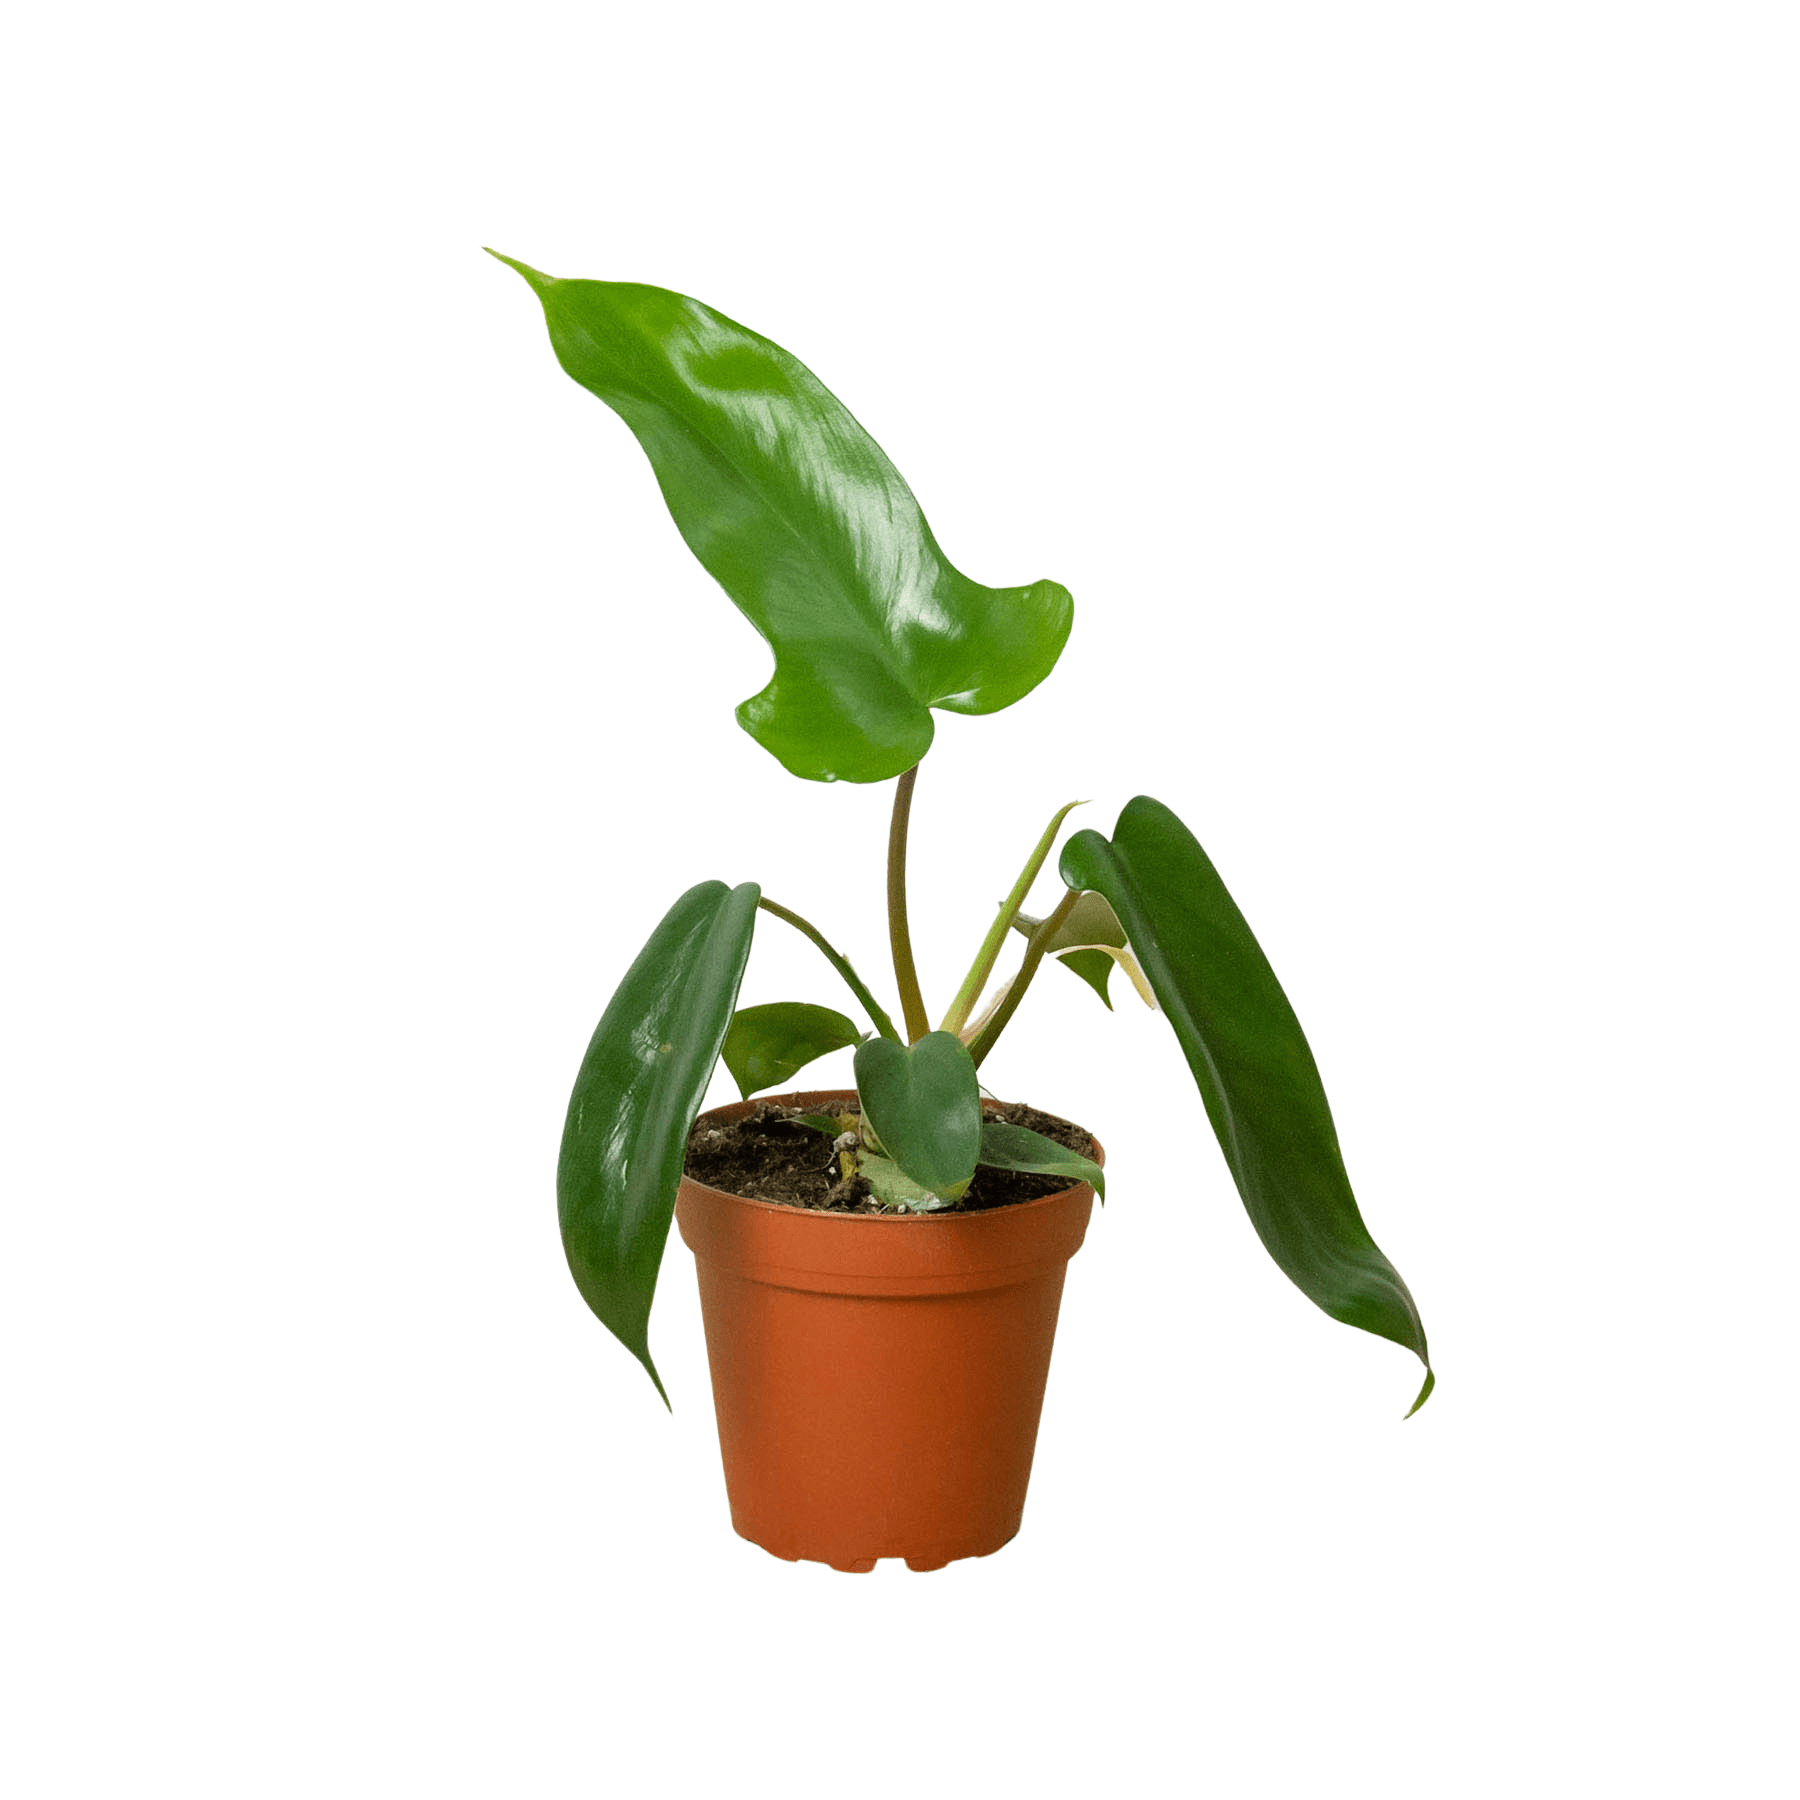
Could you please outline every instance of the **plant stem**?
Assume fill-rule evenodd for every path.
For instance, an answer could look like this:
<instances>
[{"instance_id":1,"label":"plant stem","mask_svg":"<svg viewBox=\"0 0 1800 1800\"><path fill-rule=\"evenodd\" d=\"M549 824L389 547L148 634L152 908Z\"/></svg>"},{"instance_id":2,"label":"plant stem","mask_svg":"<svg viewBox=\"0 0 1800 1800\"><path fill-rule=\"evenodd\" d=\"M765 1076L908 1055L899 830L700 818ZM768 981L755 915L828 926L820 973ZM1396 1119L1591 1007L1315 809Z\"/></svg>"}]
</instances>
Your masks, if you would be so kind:
<instances>
[{"instance_id":1,"label":"plant stem","mask_svg":"<svg viewBox=\"0 0 1800 1800\"><path fill-rule=\"evenodd\" d=\"M899 1041L899 1035L887 1013L882 1009L847 959L805 918L763 896L758 903L759 907L795 927L819 948L850 987L867 1012L880 1035Z\"/></svg>"},{"instance_id":2,"label":"plant stem","mask_svg":"<svg viewBox=\"0 0 1800 1800\"><path fill-rule=\"evenodd\" d=\"M939 1029L959 1034L967 1022L994 966L1007 934L1044 862L1067 813L1084 802L1071 802L1057 812L1029 858L1006 901L1001 904L996 917Z\"/></svg>"},{"instance_id":3,"label":"plant stem","mask_svg":"<svg viewBox=\"0 0 1800 1800\"><path fill-rule=\"evenodd\" d=\"M915 1042L931 1029L919 984L908 927L905 882L905 859L911 800L917 773L917 764L898 778L891 820L888 853L887 892L890 937L894 968L909 1042Z\"/></svg>"},{"instance_id":4,"label":"plant stem","mask_svg":"<svg viewBox=\"0 0 1800 1800\"><path fill-rule=\"evenodd\" d=\"M991 1019L970 1048L972 1058L978 1068L1017 1009L1043 958L1050 940L1066 919L1080 896L1080 890L1071 888L1057 906L1034 930L1028 942L1023 962Z\"/></svg>"}]
</instances>

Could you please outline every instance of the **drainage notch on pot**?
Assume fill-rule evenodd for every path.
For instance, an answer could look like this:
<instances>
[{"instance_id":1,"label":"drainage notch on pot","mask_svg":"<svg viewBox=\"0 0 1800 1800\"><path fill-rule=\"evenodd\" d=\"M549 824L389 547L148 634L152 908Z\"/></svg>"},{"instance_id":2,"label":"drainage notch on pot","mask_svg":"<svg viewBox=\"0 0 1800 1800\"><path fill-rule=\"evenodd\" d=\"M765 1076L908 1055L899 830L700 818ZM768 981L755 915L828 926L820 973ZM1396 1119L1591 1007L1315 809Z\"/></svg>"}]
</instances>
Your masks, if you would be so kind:
<instances>
[{"instance_id":1,"label":"drainage notch on pot","mask_svg":"<svg viewBox=\"0 0 1800 1800\"><path fill-rule=\"evenodd\" d=\"M695 1256L732 1525L739 1534L785 1560L814 1560L859 1573L888 1556L923 1571L1002 1548L1020 1527L1067 1263L1083 1242L1094 1195L1085 1183L1032 1201L975 1212L885 1216L807 1210L728 1195L684 1178L675 1209L680 1234ZM851 1090L782 1095L775 1104L830 1111L855 1101ZM712 1109L703 1118L724 1124L749 1116L750 1104Z\"/></svg>"}]
</instances>

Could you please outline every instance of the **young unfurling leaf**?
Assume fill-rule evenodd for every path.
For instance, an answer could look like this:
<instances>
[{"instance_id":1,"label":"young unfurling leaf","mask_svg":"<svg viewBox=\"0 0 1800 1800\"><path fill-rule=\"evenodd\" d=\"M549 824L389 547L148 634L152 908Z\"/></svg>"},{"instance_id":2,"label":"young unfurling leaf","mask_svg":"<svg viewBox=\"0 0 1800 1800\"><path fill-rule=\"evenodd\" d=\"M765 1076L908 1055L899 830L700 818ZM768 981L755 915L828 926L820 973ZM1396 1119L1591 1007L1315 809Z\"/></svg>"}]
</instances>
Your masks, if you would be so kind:
<instances>
[{"instance_id":1,"label":"young unfurling leaf","mask_svg":"<svg viewBox=\"0 0 1800 1800\"><path fill-rule=\"evenodd\" d=\"M1046 947L1046 952L1091 986L1111 1009L1108 980L1115 965L1126 973L1142 1001L1154 1010L1157 1004L1153 991L1132 951L1128 948L1125 930L1105 897L1097 892L1084 892ZM1014 929L1029 937L1043 921L1021 913L1013 921Z\"/></svg>"}]
</instances>

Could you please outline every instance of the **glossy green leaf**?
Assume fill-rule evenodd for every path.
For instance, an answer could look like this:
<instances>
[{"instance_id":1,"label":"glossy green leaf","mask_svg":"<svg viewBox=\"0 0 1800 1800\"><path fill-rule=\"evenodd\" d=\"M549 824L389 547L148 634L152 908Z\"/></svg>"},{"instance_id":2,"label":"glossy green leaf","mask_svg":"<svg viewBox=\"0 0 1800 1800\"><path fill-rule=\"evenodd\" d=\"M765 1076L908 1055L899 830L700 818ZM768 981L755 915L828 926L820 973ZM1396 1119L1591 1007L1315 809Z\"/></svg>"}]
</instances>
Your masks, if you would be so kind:
<instances>
[{"instance_id":1,"label":"glossy green leaf","mask_svg":"<svg viewBox=\"0 0 1800 1800\"><path fill-rule=\"evenodd\" d=\"M1069 887L1096 889L1111 902L1177 1035L1251 1220L1276 1263L1331 1317L1410 1347L1427 1367L1415 1411L1434 1385L1420 1314L1403 1280L1369 1235L1344 1169L1326 1095L1301 1027L1265 956L1201 846L1170 809L1142 795L1124 807L1111 842L1094 830L1080 832L1064 847L1060 870Z\"/></svg>"},{"instance_id":2,"label":"glossy green leaf","mask_svg":"<svg viewBox=\"0 0 1800 1800\"><path fill-rule=\"evenodd\" d=\"M544 306L553 347L565 371L621 415L649 456L671 514L688 546L769 644L776 666L768 686L737 709L740 724L797 776L869 782L895 777L921 760L933 738L930 708L973 714L994 712L1026 695L1053 668L1069 632L1073 603L1054 581L996 590L967 579L946 561L906 483L862 427L809 370L788 352L695 299L639 284L555 279L502 256L529 283Z\"/></svg>"},{"instance_id":3,"label":"glossy green leaf","mask_svg":"<svg viewBox=\"0 0 1800 1800\"><path fill-rule=\"evenodd\" d=\"M1088 892L1080 895L1067 918L1053 935L1045 951L1093 987L1110 1011L1112 1007L1107 982L1115 965L1124 970L1142 1000L1154 1009L1156 1000L1138 962L1129 948L1125 931L1104 895ZM1042 920L1020 913L1013 922L1014 929L1029 937Z\"/></svg>"},{"instance_id":4,"label":"glossy green leaf","mask_svg":"<svg viewBox=\"0 0 1800 1800\"><path fill-rule=\"evenodd\" d=\"M857 1170L868 1180L874 1195L885 1204L916 1212L944 1210L955 1203L910 1179L890 1158L864 1151L857 1156Z\"/></svg>"},{"instance_id":5,"label":"glossy green leaf","mask_svg":"<svg viewBox=\"0 0 1800 1800\"><path fill-rule=\"evenodd\" d=\"M671 907L629 969L591 1039L571 1095L558 1166L558 1210L565 1253L579 1290L597 1316L639 1359L668 1402L647 1347L648 1319L685 1156L686 1139L720 1053L750 948L759 894L757 886L705 882L690 889Z\"/></svg>"},{"instance_id":6,"label":"glossy green leaf","mask_svg":"<svg viewBox=\"0 0 1800 1800\"><path fill-rule=\"evenodd\" d=\"M979 1164L1009 1170L1069 1177L1070 1182L1087 1182L1104 1202L1104 1174L1099 1164L1034 1131L1003 1120L984 1120L980 1131Z\"/></svg>"},{"instance_id":7,"label":"glossy green leaf","mask_svg":"<svg viewBox=\"0 0 1800 1800\"><path fill-rule=\"evenodd\" d=\"M782 1085L799 1070L823 1055L859 1042L863 1034L851 1019L832 1009L806 1003L777 1003L741 1009L733 1016L723 1044L722 1057L743 1098Z\"/></svg>"},{"instance_id":8,"label":"glossy green leaf","mask_svg":"<svg viewBox=\"0 0 1800 1800\"><path fill-rule=\"evenodd\" d=\"M908 1046L881 1037L862 1044L855 1054L855 1074L864 1116L887 1154L915 1183L947 1199L959 1198L973 1175L980 1147L981 1111L976 1070L967 1048L955 1035L937 1030Z\"/></svg>"}]
</instances>

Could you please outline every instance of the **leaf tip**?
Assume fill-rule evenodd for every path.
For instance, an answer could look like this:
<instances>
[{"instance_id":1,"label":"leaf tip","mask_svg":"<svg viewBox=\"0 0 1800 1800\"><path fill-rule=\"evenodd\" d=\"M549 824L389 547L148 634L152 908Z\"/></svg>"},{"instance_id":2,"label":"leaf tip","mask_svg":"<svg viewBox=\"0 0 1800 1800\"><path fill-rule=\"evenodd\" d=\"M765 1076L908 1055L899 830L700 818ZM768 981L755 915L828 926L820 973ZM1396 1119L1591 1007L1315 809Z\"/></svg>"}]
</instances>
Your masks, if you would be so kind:
<instances>
[{"instance_id":1,"label":"leaf tip","mask_svg":"<svg viewBox=\"0 0 1800 1800\"><path fill-rule=\"evenodd\" d=\"M546 287L553 284L555 279L527 265L488 246L482 246L485 252L516 272L536 291L540 292Z\"/></svg>"},{"instance_id":2,"label":"leaf tip","mask_svg":"<svg viewBox=\"0 0 1800 1800\"><path fill-rule=\"evenodd\" d=\"M1435 1386L1435 1374L1427 1363L1424 1382L1414 1402L1405 1417L1409 1419L1420 1410L1432 1393Z\"/></svg>"},{"instance_id":3,"label":"leaf tip","mask_svg":"<svg viewBox=\"0 0 1800 1800\"><path fill-rule=\"evenodd\" d=\"M646 1347L638 1352L639 1358L654 1385L668 1412L672 1415L672 1404Z\"/></svg>"}]
</instances>

